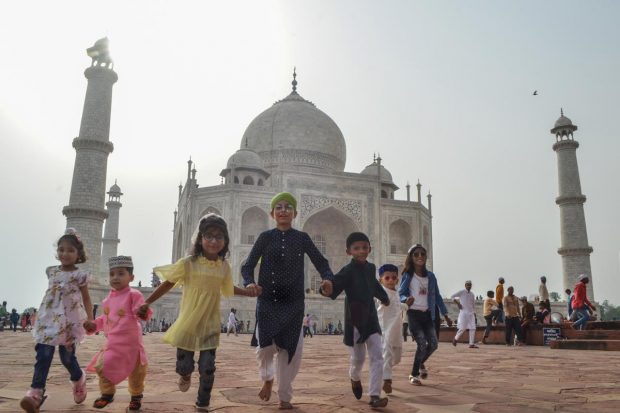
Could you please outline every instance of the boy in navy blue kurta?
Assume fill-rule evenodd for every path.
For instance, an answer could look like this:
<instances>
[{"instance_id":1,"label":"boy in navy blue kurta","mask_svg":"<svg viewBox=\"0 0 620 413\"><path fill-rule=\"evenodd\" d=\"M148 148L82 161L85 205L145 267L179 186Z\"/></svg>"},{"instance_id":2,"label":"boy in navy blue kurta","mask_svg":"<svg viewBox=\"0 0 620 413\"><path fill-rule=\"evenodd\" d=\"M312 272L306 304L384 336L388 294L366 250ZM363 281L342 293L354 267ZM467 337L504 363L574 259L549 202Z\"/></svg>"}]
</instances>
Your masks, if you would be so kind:
<instances>
[{"instance_id":1,"label":"boy in navy blue kurta","mask_svg":"<svg viewBox=\"0 0 620 413\"><path fill-rule=\"evenodd\" d=\"M269 400L275 372L278 376L278 395L281 408L292 408L292 383L299 369L303 344L302 331L304 312L304 255L307 254L324 281L320 284L324 290L331 292L333 275L327 261L318 250L307 233L292 229L292 221L296 215L296 200L291 194L284 192L275 196L271 203L271 216L276 222L276 228L261 233L254 245L242 269L244 284L250 291L255 289L258 294L256 313L257 325L255 332L260 376L264 383L259 395L262 400ZM258 286L254 279L254 268L261 259ZM275 369L273 358L278 353Z\"/></svg>"},{"instance_id":2,"label":"boy in navy blue kurta","mask_svg":"<svg viewBox=\"0 0 620 413\"><path fill-rule=\"evenodd\" d=\"M374 301L376 297L385 307L390 304L389 297L377 279L375 265L367 261L371 248L368 237L362 232L353 232L346 239L347 254L353 259L335 275L331 294L324 290L320 289L320 293L335 300L342 291L346 293L345 306L345 318L344 343L349 347L351 364L349 372L353 394L359 400L362 396L363 390L360 377L367 352L370 366L369 377L369 385L370 405L374 408L387 406L388 398L381 398L381 384L383 376L383 364L381 330Z\"/></svg>"}]
</instances>

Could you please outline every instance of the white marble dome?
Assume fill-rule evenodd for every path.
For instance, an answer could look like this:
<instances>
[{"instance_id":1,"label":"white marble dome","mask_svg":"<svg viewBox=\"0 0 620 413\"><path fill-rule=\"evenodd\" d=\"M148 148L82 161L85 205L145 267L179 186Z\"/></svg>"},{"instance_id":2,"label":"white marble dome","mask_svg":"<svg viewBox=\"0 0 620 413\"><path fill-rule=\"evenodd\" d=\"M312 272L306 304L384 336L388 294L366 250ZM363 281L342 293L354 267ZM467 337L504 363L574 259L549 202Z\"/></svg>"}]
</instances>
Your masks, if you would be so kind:
<instances>
[{"instance_id":1,"label":"white marble dome","mask_svg":"<svg viewBox=\"0 0 620 413\"><path fill-rule=\"evenodd\" d=\"M393 179L391 173L382 165L378 165L376 161L371 164L365 167L361 172L362 175L377 176L378 171L377 170L379 166L380 178L381 182L386 182L393 183Z\"/></svg>"},{"instance_id":2,"label":"white marble dome","mask_svg":"<svg viewBox=\"0 0 620 413\"><path fill-rule=\"evenodd\" d=\"M558 127L573 126L572 121L567 117L562 114L556 121L554 127L556 128Z\"/></svg>"},{"instance_id":3,"label":"white marble dome","mask_svg":"<svg viewBox=\"0 0 620 413\"><path fill-rule=\"evenodd\" d=\"M346 160L346 144L342 133L334 121L312 103L302 98L294 89L287 97L275 103L271 107L260 114L249 124L243 136L241 146L254 151L261 157L266 168L273 168L283 165L299 167L306 169L314 169L332 171L344 171Z\"/></svg>"},{"instance_id":4,"label":"white marble dome","mask_svg":"<svg viewBox=\"0 0 620 413\"><path fill-rule=\"evenodd\" d=\"M255 152L247 148L243 148L236 151L228 160L227 164L227 168L240 167L262 169L262 160L259 155Z\"/></svg>"}]
</instances>

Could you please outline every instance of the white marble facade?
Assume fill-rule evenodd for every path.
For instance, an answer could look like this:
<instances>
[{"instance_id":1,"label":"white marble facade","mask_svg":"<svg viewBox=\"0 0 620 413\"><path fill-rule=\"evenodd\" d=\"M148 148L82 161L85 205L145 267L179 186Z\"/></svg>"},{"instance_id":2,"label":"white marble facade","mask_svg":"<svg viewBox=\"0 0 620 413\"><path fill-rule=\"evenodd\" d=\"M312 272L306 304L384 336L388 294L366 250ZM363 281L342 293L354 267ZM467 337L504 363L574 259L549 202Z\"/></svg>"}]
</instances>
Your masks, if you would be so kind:
<instances>
[{"instance_id":1,"label":"white marble facade","mask_svg":"<svg viewBox=\"0 0 620 413\"><path fill-rule=\"evenodd\" d=\"M259 233L274 226L269 214L270 200L277 192L290 191L298 200L298 213L293 226L309 234L323 254L327 257L334 273L349 261L345 251L345 238L353 231L364 231L370 238L373 250L369 259L378 266L388 262L402 267L409 246L414 243L422 243L429 250L429 267L432 268L432 220L429 208L421 203L420 186L415 201L395 200L393 195L398 189L379 156L360 173L345 172L346 148L344 137L334 121L297 93L295 80L292 92L259 115L251 122L241 140L240 149L231 156L221 174L223 184L207 187L199 187L191 160L187 166L187 179L185 185L179 188L178 206L175 214L172 262L187 254L199 219L210 212L216 212L227 221L231 238L229 259L236 284L242 285L240 269ZM309 260L306 265L307 311L320 315L319 328L330 321L343 320L343 305L339 302L333 304L316 293L320 279ZM222 301L222 318L232 306L238 309L238 319L253 319L253 301L240 297Z\"/></svg>"}]
</instances>

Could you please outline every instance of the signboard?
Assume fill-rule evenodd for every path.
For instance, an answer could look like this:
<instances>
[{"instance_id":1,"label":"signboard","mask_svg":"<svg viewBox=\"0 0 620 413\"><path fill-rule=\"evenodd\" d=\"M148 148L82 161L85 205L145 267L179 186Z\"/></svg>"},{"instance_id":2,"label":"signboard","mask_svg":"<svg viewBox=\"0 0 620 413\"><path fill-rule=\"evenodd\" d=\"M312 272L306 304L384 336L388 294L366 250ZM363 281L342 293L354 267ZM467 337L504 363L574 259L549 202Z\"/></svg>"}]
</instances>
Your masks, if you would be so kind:
<instances>
[{"instance_id":1,"label":"signboard","mask_svg":"<svg viewBox=\"0 0 620 413\"><path fill-rule=\"evenodd\" d=\"M561 337L561 328L557 327L543 327L543 345L548 346L550 343L550 341L558 339Z\"/></svg>"}]
</instances>

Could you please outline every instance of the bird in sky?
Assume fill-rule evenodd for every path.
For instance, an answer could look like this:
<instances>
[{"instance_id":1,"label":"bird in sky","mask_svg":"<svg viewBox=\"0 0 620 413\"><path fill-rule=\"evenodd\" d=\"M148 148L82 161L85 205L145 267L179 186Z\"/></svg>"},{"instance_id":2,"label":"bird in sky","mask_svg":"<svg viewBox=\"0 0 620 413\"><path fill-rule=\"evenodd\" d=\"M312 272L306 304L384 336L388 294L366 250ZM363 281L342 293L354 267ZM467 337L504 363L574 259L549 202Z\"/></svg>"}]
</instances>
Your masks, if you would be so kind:
<instances>
[{"instance_id":1,"label":"bird in sky","mask_svg":"<svg viewBox=\"0 0 620 413\"><path fill-rule=\"evenodd\" d=\"M533 95L536 96L538 95L538 91L536 90L534 90Z\"/></svg>"}]
</instances>

